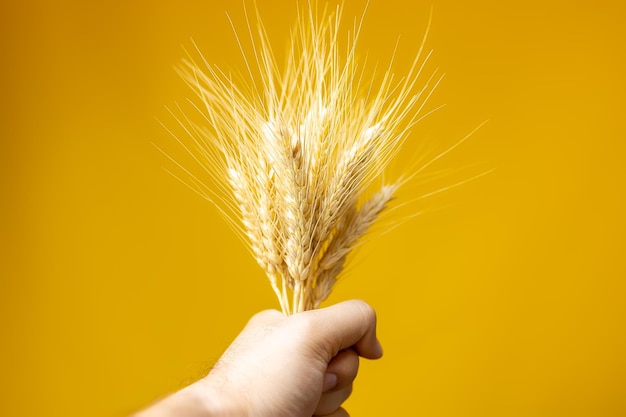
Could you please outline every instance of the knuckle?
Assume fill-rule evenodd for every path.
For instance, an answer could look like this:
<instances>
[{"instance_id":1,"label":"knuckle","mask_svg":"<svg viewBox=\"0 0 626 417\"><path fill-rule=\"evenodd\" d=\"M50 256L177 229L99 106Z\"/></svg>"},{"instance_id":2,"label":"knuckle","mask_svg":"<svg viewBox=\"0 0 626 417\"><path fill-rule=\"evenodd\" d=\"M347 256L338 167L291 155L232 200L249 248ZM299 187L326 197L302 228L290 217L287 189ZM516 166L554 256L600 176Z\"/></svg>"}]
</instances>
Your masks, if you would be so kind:
<instances>
[{"instance_id":1,"label":"knuckle","mask_svg":"<svg viewBox=\"0 0 626 417\"><path fill-rule=\"evenodd\" d=\"M369 324L375 324L377 319L375 310L369 304L364 301L360 300L356 300L356 305L364 321Z\"/></svg>"}]
</instances>

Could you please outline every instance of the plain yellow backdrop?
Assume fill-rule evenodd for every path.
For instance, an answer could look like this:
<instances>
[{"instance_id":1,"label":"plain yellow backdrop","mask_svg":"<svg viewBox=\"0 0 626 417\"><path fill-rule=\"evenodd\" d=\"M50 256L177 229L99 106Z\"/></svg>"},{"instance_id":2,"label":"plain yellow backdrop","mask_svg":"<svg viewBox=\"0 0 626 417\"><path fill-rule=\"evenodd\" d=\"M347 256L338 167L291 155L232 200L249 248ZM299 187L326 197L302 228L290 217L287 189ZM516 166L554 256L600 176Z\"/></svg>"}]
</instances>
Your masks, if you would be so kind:
<instances>
[{"instance_id":1,"label":"plain yellow backdrop","mask_svg":"<svg viewBox=\"0 0 626 417\"><path fill-rule=\"evenodd\" d=\"M624 47L626 14L621 1L431 1L371 0L359 51L371 62L387 63L399 36L400 44L395 71L406 72L433 9L433 22L427 45L435 51L429 66L447 73L430 106L446 105L414 130L406 150L388 175L399 174L408 164L453 144L486 119L488 123L467 142L434 166L430 174L445 172L445 176L413 183L401 192L399 201L413 200L404 213L425 213L364 244L328 302L361 297L377 308L385 358L363 363L348 408L353 416L626 416L625 197ZM209 204L165 172L173 166L154 145L178 157L185 158L156 119L173 124L165 108L192 96L173 71L194 38L208 60L235 71L243 67L226 13L245 34L241 1L103 2L27 0L0 5L1 79L0 171L1 175L0 356L0 416L122 416L203 375L254 312L279 306L263 275L242 244ZM258 1L280 55L294 17L295 1ZM430 199L419 196L492 167L492 174ZM348 20L362 13L364 1L350 1L344 10Z\"/></svg>"}]
</instances>

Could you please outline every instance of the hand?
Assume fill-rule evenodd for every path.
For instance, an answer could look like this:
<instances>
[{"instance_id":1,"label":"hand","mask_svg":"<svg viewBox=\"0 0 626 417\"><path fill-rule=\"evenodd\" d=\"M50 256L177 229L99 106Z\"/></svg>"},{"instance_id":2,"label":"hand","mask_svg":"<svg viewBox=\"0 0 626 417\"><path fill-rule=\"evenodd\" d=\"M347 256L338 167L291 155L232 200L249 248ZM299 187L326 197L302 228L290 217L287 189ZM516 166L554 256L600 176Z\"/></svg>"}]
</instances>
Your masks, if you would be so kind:
<instances>
[{"instance_id":1,"label":"hand","mask_svg":"<svg viewBox=\"0 0 626 417\"><path fill-rule=\"evenodd\" d=\"M264 311L254 316L206 377L136 417L179 416L295 417L327 416L342 417L349 415L340 406L352 392L352 383L356 376L360 356L370 359L376 359L382 356L382 349L376 338L376 320L374 310L363 301L348 301L327 308L300 313L287 317L277 311Z\"/></svg>"},{"instance_id":2,"label":"hand","mask_svg":"<svg viewBox=\"0 0 626 417\"><path fill-rule=\"evenodd\" d=\"M358 371L359 356L376 360L383 354L375 335L375 313L369 305L360 301L348 301L325 309L310 311L286 317L277 311L265 311L254 316L244 330L235 340L206 379L218 389L221 398L229 398L243 406L242 414L247 416L288 417L319 415L344 416L348 414L339 407L351 393L352 383Z\"/></svg>"}]
</instances>

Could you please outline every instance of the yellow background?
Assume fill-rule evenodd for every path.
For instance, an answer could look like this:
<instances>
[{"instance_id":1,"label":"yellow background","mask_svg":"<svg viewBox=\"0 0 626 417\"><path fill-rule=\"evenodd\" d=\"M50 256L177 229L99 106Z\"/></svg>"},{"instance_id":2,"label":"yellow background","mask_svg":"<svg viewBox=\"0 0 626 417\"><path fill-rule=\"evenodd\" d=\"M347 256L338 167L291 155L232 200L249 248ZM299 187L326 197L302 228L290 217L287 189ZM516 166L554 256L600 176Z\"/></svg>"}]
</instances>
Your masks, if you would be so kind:
<instances>
[{"instance_id":1,"label":"yellow background","mask_svg":"<svg viewBox=\"0 0 626 417\"><path fill-rule=\"evenodd\" d=\"M434 198L416 201L409 210L427 212L364 246L329 302L361 297L377 308L385 358L364 364L348 407L353 416L626 416L625 212L624 7L619 1L467 1L433 0L433 25L427 45L435 50L431 64L448 74L430 104L447 106L416 128L404 161L420 150L442 149L458 140L484 120L490 120L470 141L433 167L433 171L470 167L450 175L455 179L493 167L493 174ZM209 60L230 69L242 68L225 11L243 32L242 5L237 1L106 1L7 1L0 6L1 80L0 171L1 175L0 356L0 416L122 416L204 374L252 314L278 305L263 275L243 246L210 205L161 169L173 167L153 144L177 156L180 152L156 119L173 124L164 108L191 95L173 71L194 37ZM371 0L360 50L373 61L387 62L396 39L401 36L397 73L404 72L427 23L431 2ZM289 1L258 1L280 51L296 7ZM432 190L433 183L415 183L400 194L405 201ZM355 0L346 7L346 16L360 15L364 2Z\"/></svg>"}]
</instances>

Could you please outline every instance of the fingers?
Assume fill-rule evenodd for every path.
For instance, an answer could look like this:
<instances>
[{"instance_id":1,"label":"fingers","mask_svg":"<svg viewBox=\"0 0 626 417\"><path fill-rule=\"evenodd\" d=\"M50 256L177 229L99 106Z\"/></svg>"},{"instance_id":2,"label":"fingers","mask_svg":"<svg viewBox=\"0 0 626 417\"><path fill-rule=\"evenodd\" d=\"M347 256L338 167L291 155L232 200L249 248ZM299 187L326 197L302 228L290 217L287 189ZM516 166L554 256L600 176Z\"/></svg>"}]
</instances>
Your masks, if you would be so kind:
<instances>
[{"instance_id":1,"label":"fingers","mask_svg":"<svg viewBox=\"0 0 626 417\"><path fill-rule=\"evenodd\" d=\"M315 411L315 416L325 416L344 417L348 416L347 412L341 408L341 404L349 397L352 391L352 383L357 376L359 361L359 355L371 359L376 359L382 356L382 349L376 337L376 318L374 310L367 304L361 301L348 301L315 312L315 319L318 324L314 329L326 340L330 342L330 354L336 354L328 364L326 371L324 392L322 394ZM334 381L334 387L328 386Z\"/></svg>"},{"instance_id":2,"label":"fingers","mask_svg":"<svg viewBox=\"0 0 626 417\"><path fill-rule=\"evenodd\" d=\"M357 375L359 363L359 358L357 353L352 349L347 349L340 352L329 364L326 372L325 385L328 381L332 382L332 386L325 386L314 415L324 416L332 413L339 409L342 403L348 398L352 391L352 383ZM331 376L334 378L327 378Z\"/></svg>"},{"instance_id":3,"label":"fingers","mask_svg":"<svg viewBox=\"0 0 626 417\"><path fill-rule=\"evenodd\" d=\"M324 415L324 417L349 417L349 414L342 408L340 408L329 414ZM313 417L318 416L323 416L317 414Z\"/></svg>"},{"instance_id":4,"label":"fingers","mask_svg":"<svg viewBox=\"0 0 626 417\"><path fill-rule=\"evenodd\" d=\"M382 355L382 348L376 337L376 316L374 310L365 302L358 300L350 300L322 309L310 312L316 316L312 317L319 325L316 330L322 335L321 339L330 342L331 358L341 350L351 347L361 356L370 359L379 359Z\"/></svg>"},{"instance_id":5,"label":"fingers","mask_svg":"<svg viewBox=\"0 0 626 417\"><path fill-rule=\"evenodd\" d=\"M359 366L359 358L357 353L352 349L348 348L340 352L332 359L327 368L326 375L335 375L335 383L331 386L325 388L324 392L335 391L342 389L348 386L353 382L357 375Z\"/></svg>"},{"instance_id":6,"label":"fingers","mask_svg":"<svg viewBox=\"0 0 626 417\"><path fill-rule=\"evenodd\" d=\"M335 391L324 393L320 399L320 400L315 411L315 416L323 416L334 415L335 412L339 410L341 405L350 395L352 391L352 383L342 389Z\"/></svg>"},{"instance_id":7,"label":"fingers","mask_svg":"<svg viewBox=\"0 0 626 417\"><path fill-rule=\"evenodd\" d=\"M248 325L252 327L264 327L267 331L271 327L283 321L296 320L302 324L311 325L312 329L307 327L306 332L316 335L316 340L323 345L324 350L327 355L327 362L331 360L339 351L351 347L361 356L370 359L379 359L382 355L382 348L376 337L376 314L372 307L360 300L351 300L318 310L308 311L287 317L275 310L267 310L259 313L251 319Z\"/></svg>"}]
</instances>

